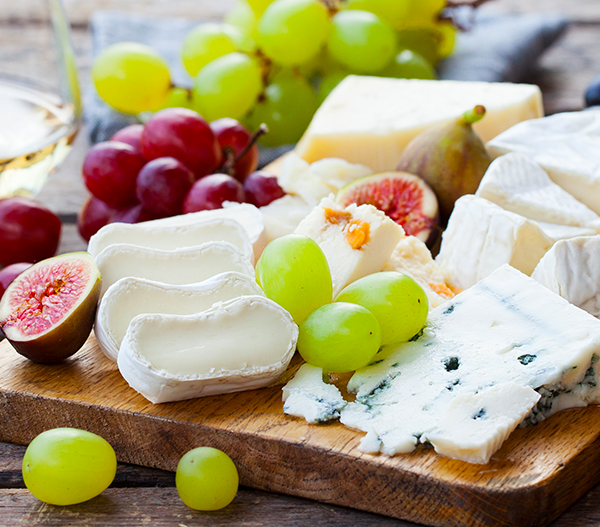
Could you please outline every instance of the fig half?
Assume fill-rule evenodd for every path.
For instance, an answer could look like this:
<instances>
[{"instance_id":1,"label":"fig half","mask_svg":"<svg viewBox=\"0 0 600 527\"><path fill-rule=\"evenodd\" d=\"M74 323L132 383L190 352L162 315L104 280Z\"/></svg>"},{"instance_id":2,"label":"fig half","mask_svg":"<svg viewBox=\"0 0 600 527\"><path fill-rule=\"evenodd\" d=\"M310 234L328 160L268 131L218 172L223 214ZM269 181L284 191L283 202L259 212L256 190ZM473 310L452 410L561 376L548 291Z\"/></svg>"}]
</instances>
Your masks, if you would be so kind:
<instances>
[{"instance_id":1,"label":"fig half","mask_svg":"<svg viewBox=\"0 0 600 527\"><path fill-rule=\"evenodd\" d=\"M402 226L407 235L415 236L431 247L438 238L440 231L438 226L439 214L438 202L435 194L428 184L417 176L404 172L397 171L377 174L360 178L345 186L339 191L335 201L345 207L354 202L358 205L369 204L382 211L397 223Z\"/></svg>"},{"instance_id":2,"label":"fig half","mask_svg":"<svg viewBox=\"0 0 600 527\"><path fill-rule=\"evenodd\" d=\"M85 252L76 252L61 255L44 260L28 268L13 281L6 290L0 302L0 328L17 352L33 361L48 364L56 363L74 354L83 346L91 331L94 321L101 285L101 275L92 256Z\"/></svg>"}]
</instances>

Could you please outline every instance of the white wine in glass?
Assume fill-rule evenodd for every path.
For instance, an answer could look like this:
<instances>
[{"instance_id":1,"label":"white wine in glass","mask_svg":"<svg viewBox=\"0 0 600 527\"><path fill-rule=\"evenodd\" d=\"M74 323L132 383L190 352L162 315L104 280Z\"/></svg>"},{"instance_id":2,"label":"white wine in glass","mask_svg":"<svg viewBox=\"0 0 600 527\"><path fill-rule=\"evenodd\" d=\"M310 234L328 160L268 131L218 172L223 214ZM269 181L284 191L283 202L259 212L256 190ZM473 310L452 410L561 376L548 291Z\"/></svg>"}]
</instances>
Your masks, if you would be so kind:
<instances>
[{"instance_id":1,"label":"white wine in glass","mask_svg":"<svg viewBox=\"0 0 600 527\"><path fill-rule=\"evenodd\" d=\"M28 0L22 3L18 2L16 8L24 11L21 15L26 16L35 9L36 19L41 15L41 24L34 28L15 35L18 48L6 49L0 48L0 198L15 195L33 197L41 190L49 175L64 160L70 149L81 121L81 104L79 86L68 24L60 0ZM0 7L0 19L15 14L7 7Z\"/></svg>"}]
</instances>

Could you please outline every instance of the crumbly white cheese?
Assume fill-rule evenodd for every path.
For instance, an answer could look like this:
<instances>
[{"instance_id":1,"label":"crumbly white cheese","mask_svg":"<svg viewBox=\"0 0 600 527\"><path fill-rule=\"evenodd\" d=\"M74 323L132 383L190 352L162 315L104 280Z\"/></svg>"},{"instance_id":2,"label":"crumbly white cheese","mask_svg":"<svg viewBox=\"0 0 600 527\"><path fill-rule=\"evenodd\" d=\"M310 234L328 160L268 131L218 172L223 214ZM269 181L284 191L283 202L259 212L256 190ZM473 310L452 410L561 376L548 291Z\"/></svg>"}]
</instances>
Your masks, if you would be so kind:
<instances>
[{"instance_id":1,"label":"crumbly white cheese","mask_svg":"<svg viewBox=\"0 0 600 527\"><path fill-rule=\"evenodd\" d=\"M446 230L443 234L440 252L435 260L450 272L452 284L463 289L470 287L480 280L488 276L503 264L507 263L524 273L530 275L541 258L555 241L545 235L536 223L520 215L507 211L485 199L472 195L466 195L457 200Z\"/></svg>"},{"instance_id":2,"label":"crumbly white cheese","mask_svg":"<svg viewBox=\"0 0 600 527\"><path fill-rule=\"evenodd\" d=\"M587 227L594 223L596 228L600 228L600 217L551 180L545 171L536 163L521 153L511 153L500 157L493 161L484 176L475 195L486 199L509 211L519 214L527 218L541 222L578 227Z\"/></svg>"},{"instance_id":3,"label":"crumbly white cheese","mask_svg":"<svg viewBox=\"0 0 600 527\"><path fill-rule=\"evenodd\" d=\"M505 130L522 121L543 116L541 93L537 86L522 84L404 79L395 79L360 76L349 76L338 85L322 104L295 150L298 155L310 163L320 159L334 157L368 166L376 173L395 169L404 149L413 138L430 126L451 121L477 105L484 105L487 110L486 116L473 127L485 143Z\"/></svg>"},{"instance_id":4,"label":"crumbly white cheese","mask_svg":"<svg viewBox=\"0 0 600 527\"><path fill-rule=\"evenodd\" d=\"M557 242L544 256L539 262L532 275L534 279L565 299L595 316L600 318L600 235L589 237L579 237Z\"/></svg>"},{"instance_id":5,"label":"crumbly white cheese","mask_svg":"<svg viewBox=\"0 0 600 527\"><path fill-rule=\"evenodd\" d=\"M404 229L372 205L360 205L352 204L345 208L329 198L324 198L298 226L295 232L309 237L316 241L324 252L332 275L334 296L338 294L345 286L365 276L383 270L399 240L404 237Z\"/></svg>"},{"instance_id":6,"label":"crumbly white cheese","mask_svg":"<svg viewBox=\"0 0 600 527\"><path fill-rule=\"evenodd\" d=\"M486 146L493 158L510 152L521 152L541 165L552 180L596 213L600 215L600 111L596 110L556 114L542 119L537 119L521 123L511 128L492 140Z\"/></svg>"},{"instance_id":7,"label":"crumbly white cheese","mask_svg":"<svg viewBox=\"0 0 600 527\"><path fill-rule=\"evenodd\" d=\"M378 445L381 452L391 455L411 451L420 443L430 443L440 453L470 462L485 463L524 417L526 424L533 424L564 408L600 402L598 383L598 356L600 352L600 321L574 306L506 264L488 277L431 312L428 323L422 335L414 341L382 349L371 366L355 373L348 385L348 390L357 393L356 403L350 403L342 410L341 423L371 434L364 449Z\"/></svg>"},{"instance_id":8,"label":"crumbly white cheese","mask_svg":"<svg viewBox=\"0 0 600 527\"><path fill-rule=\"evenodd\" d=\"M325 422L339 418L341 410L348 404L343 398L340 391L335 385L324 382L324 374L322 369L308 364L303 364L293 378L283 388L283 409L286 414L302 418L312 424Z\"/></svg>"},{"instance_id":9,"label":"crumbly white cheese","mask_svg":"<svg viewBox=\"0 0 600 527\"><path fill-rule=\"evenodd\" d=\"M314 207L306 202L300 197L295 195L288 194L259 209L263 215L266 232L269 241L285 235L293 233L303 219L311 212Z\"/></svg>"}]
</instances>

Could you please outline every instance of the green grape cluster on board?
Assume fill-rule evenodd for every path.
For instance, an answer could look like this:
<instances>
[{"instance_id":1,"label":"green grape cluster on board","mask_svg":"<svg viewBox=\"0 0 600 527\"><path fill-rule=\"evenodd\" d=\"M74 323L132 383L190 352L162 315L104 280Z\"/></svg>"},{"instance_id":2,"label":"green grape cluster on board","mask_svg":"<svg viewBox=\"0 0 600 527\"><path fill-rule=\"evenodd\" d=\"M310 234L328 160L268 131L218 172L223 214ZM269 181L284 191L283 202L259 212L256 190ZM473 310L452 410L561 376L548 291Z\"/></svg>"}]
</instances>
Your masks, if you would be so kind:
<instances>
[{"instance_id":1,"label":"green grape cluster on board","mask_svg":"<svg viewBox=\"0 0 600 527\"><path fill-rule=\"evenodd\" d=\"M152 49L140 44L125 42L110 46L98 56L92 70L93 81L101 98L118 111L134 115L170 107L183 107L195 110L209 121L227 117L239 120L254 128L265 122L272 132L260 139L264 145L273 146L297 142L304 132L318 106L338 83L350 74L372 75L399 78L434 79L436 62L453 52L456 30L450 22L439 18L447 0L238 0L223 22L200 24L186 36L181 51L181 60L190 77L189 86L173 86L167 63Z\"/></svg>"}]
</instances>

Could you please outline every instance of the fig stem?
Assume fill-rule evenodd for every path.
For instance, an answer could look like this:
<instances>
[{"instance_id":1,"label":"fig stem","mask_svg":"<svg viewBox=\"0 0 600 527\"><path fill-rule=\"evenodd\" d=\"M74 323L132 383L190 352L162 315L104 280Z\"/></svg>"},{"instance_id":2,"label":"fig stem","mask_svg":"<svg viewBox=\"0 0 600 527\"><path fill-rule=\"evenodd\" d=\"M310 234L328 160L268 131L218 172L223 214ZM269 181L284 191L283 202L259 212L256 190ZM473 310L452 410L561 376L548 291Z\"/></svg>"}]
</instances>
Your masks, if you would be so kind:
<instances>
[{"instance_id":1,"label":"fig stem","mask_svg":"<svg viewBox=\"0 0 600 527\"><path fill-rule=\"evenodd\" d=\"M485 106L480 105L476 105L473 109L468 111L464 113L460 119L460 124L471 125L481 120L484 116L486 112Z\"/></svg>"}]
</instances>

